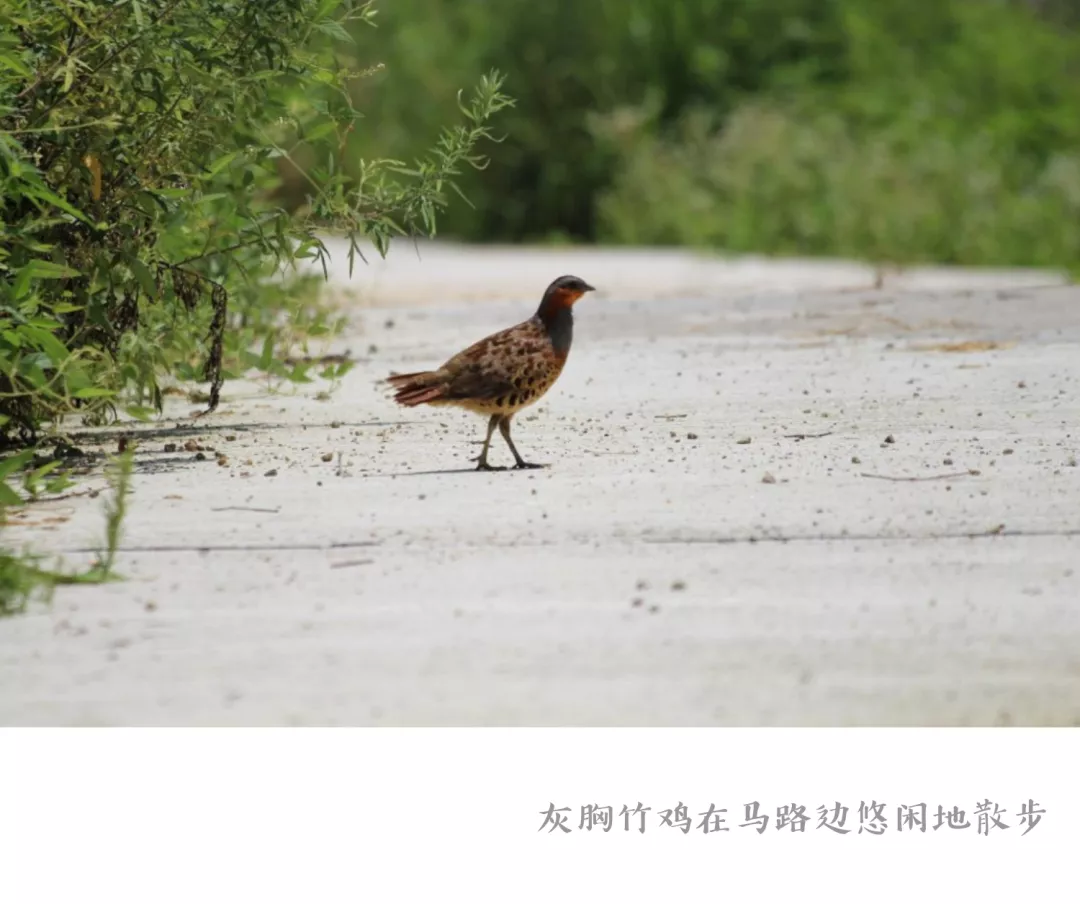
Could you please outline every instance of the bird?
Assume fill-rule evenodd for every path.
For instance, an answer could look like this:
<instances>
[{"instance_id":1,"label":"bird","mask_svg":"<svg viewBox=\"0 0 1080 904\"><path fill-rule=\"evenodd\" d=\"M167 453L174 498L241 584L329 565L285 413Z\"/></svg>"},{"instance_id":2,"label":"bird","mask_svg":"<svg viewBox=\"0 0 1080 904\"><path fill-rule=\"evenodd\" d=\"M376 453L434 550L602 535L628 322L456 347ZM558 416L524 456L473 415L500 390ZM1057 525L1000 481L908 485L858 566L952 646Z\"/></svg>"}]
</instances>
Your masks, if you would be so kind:
<instances>
[{"instance_id":1,"label":"bird","mask_svg":"<svg viewBox=\"0 0 1080 904\"><path fill-rule=\"evenodd\" d=\"M533 316L518 324L487 336L451 357L437 369L392 375L387 378L395 402L402 406L453 406L488 418L486 436L477 461L476 471L499 471L507 469L489 464L488 457L494 430L498 428L514 459L514 469L540 468L545 466L527 461L520 455L511 438L511 419L522 409L535 403L549 391L565 368L572 341L574 305L582 296L596 289L577 276L563 275L553 280L545 291Z\"/></svg>"}]
</instances>

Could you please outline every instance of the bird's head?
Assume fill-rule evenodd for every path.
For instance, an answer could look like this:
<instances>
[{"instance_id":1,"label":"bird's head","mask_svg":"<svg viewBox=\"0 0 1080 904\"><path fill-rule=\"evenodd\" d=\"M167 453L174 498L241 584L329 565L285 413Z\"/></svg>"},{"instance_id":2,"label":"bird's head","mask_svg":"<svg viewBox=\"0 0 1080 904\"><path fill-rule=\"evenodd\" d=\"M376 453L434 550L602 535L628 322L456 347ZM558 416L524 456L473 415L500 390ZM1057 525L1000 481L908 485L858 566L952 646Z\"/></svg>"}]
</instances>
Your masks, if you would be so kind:
<instances>
[{"instance_id":1,"label":"bird's head","mask_svg":"<svg viewBox=\"0 0 1080 904\"><path fill-rule=\"evenodd\" d=\"M550 308L569 308L587 292L594 291L594 287L578 277L571 275L564 275L554 280L546 290L542 304Z\"/></svg>"}]
</instances>

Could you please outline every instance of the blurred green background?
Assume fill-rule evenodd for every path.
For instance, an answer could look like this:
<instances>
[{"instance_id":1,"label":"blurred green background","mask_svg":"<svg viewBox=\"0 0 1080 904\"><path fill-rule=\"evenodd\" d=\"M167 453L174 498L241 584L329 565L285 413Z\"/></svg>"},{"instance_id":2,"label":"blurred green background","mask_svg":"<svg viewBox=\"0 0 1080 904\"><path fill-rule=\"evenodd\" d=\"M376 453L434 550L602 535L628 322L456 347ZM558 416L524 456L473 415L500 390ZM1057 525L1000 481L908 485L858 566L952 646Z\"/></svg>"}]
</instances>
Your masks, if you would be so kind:
<instances>
[{"instance_id":1,"label":"blurred green background","mask_svg":"<svg viewBox=\"0 0 1080 904\"><path fill-rule=\"evenodd\" d=\"M555 241L663 244L771 254L847 256L880 261L1066 267L1080 266L1080 0L379 0L375 28L357 28L358 62L386 64L354 99L368 121L353 134L352 159L390 157L409 162L432 144L456 95L493 67L508 74L504 89L517 103L493 124L505 140L482 150L492 158L484 172L462 174L461 185L472 206L453 203L440 222L441 236L477 242Z\"/></svg>"}]
</instances>

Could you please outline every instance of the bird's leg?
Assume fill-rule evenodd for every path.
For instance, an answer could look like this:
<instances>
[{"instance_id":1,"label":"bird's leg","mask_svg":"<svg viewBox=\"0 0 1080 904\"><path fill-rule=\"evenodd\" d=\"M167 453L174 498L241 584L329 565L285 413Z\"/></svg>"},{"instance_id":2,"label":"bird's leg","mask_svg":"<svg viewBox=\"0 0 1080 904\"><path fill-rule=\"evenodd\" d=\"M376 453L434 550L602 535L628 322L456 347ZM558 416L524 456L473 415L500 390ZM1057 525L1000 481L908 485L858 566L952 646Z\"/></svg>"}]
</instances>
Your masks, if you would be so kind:
<instances>
[{"instance_id":1,"label":"bird's leg","mask_svg":"<svg viewBox=\"0 0 1080 904\"><path fill-rule=\"evenodd\" d=\"M491 416L488 426L486 436L480 456L476 459L478 463L476 470L481 471L503 470L503 468L490 465L487 460L490 444L495 428L500 423L500 415L496 414Z\"/></svg>"},{"instance_id":2,"label":"bird's leg","mask_svg":"<svg viewBox=\"0 0 1080 904\"><path fill-rule=\"evenodd\" d=\"M521 469L541 468L545 466L539 464L525 462L516 449L511 439L510 430L510 423L512 415L508 415L502 417L498 424L501 433L514 457L516 463L514 468Z\"/></svg>"}]
</instances>

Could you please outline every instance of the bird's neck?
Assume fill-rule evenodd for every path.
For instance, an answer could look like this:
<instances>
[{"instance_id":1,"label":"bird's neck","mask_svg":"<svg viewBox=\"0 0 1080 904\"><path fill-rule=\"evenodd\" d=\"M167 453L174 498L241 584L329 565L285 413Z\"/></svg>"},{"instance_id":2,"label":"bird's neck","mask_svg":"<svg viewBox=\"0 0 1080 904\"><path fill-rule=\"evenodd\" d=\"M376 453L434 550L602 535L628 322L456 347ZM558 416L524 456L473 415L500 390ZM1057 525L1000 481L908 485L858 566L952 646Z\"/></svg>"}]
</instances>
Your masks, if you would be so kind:
<instances>
[{"instance_id":1,"label":"bird's neck","mask_svg":"<svg viewBox=\"0 0 1080 904\"><path fill-rule=\"evenodd\" d=\"M572 340L573 324L573 317L572 308L568 305L552 305L542 304L536 315L544 327L552 343L553 348L557 355L564 356L569 352Z\"/></svg>"}]
</instances>

